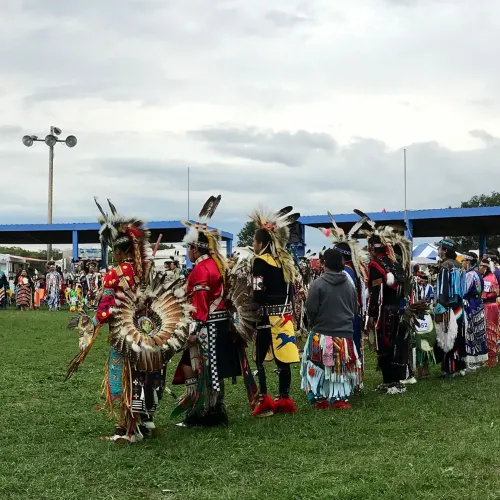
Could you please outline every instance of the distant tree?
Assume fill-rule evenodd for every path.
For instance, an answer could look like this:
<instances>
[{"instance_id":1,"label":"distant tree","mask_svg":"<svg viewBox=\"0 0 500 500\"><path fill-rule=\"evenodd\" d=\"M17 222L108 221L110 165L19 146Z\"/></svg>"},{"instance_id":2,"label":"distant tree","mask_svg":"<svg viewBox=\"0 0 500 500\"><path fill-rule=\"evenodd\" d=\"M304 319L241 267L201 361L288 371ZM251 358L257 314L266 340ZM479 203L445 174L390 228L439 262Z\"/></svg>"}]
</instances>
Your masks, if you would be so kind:
<instances>
[{"instance_id":1,"label":"distant tree","mask_svg":"<svg viewBox=\"0 0 500 500\"><path fill-rule=\"evenodd\" d=\"M170 244L164 244L160 243L158 247L158 250L166 250L175 249L175 246ZM152 244L153 249L154 248L154 244Z\"/></svg>"},{"instance_id":2,"label":"distant tree","mask_svg":"<svg viewBox=\"0 0 500 500\"><path fill-rule=\"evenodd\" d=\"M257 228L254 221L248 221L241 230L238 235L238 239L237 244L238 247L242 247L251 246L253 241L253 237Z\"/></svg>"},{"instance_id":3,"label":"distant tree","mask_svg":"<svg viewBox=\"0 0 500 500\"><path fill-rule=\"evenodd\" d=\"M0 247L0 254L8 254L23 257L33 258L43 260L47 260L47 251L45 250L36 251L28 250L18 247ZM52 253L52 260L60 260L62 257L62 252L53 248Z\"/></svg>"},{"instance_id":4,"label":"distant tree","mask_svg":"<svg viewBox=\"0 0 500 500\"><path fill-rule=\"evenodd\" d=\"M468 208L485 207L500 206L500 192L493 191L491 194L487 195L488 194L475 195L467 201L461 202L461 208ZM479 236L471 237L466 236L457 238L456 239L459 251L463 252L474 249L478 249L479 245ZM496 248L500 247L500 235L496 235L487 237L487 248Z\"/></svg>"}]
</instances>

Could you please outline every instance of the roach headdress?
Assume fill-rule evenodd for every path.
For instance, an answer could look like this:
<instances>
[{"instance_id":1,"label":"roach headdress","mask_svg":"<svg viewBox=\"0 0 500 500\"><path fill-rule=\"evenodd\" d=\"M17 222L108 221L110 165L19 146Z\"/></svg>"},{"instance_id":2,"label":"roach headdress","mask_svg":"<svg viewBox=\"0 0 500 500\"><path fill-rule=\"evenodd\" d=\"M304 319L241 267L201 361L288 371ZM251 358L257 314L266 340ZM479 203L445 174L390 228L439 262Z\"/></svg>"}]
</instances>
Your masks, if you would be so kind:
<instances>
[{"instance_id":1,"label":"roach headdress","mask_svg":"<svg viewBox=\"0 0 500 500\"><path fill-rule=\"evenodd\" d=\"M208 249L210 255L216 263L220 273L224 277L227 270L227 259L222 253L220 244L221 238L220 231L216 229L208 229L207 224L214 214L221 200L221 195L216 196L211 196L204 204L198 216L198 220L194 223L187 221L181 221L188 230L183 240L185 245L199 248Z\"/></svg>"},{"instance_id":2,"label":"roach headdress","mask_svg":"<svg viewBox=\"0 0 500 500\"><path fill-rule=\"evenodd\" d=\"M367 221L367 216L364 217L353 226L346 236L343 229L338 226L331 213L327 212L332 224L332 228L318 228L326 237L332 238L333 242L333 247L337 249L343 256L345 261L350 261L352 264L359 279L363 280L364 276L362 270L363 265L367 263L368 257L366 253L361 250L358 240L356 239L356 235L361 228Z\"/></svg>"},{"instance_id":3,"label":"roach headdress","mask_svg":"<svg viewBox=\"0 0 500 500\"><path fill-rule=\"evenodd\" d=\"M404 269L405 277L409 277L411 273L411 265L412 251L410 241L406 238L397 230L390 226L378 226L365 214L359 210L355 209L354 212L362 219L358 222L368 223L370 229L362 231L366 236L369 248L383 248L386 254L391 260L400 262Z\"/></svg>"},{"instance_id":4,"label":"roach headdress","mask_svg":"<svg viewBox=\"0 0 500 500\"><path fill-rule=\"evenodd\" d=\"M287 252L286 247L289 242L290 234L290 225L294 224L300 217L299 213L291 213L294 207L288 206L275 213L259 208L255 210L251 213L250 218L256 225L257 229L263 229L269 234L270 242L262 251L262 253L268 251L282 268L286 283L292 283L295 278L295 265L292 256Z\"/></svg>"},{"instance_id":5,"label":"roach headdress","mask_svg":"<svg viewBox=\"0 0 500 500\"><path fill-rule=\"evenodd\" d=\"M146 222L135 217L121 216L108 198L108 204L112 215L106 214L96 198L94 198L96 204L102 215L97 219L101 225L99 233L101 243L108 248L114 248L128 243L134 262L134 267L137 277L141 279L148 275L149 270L151 266L151 260L152 256L149 241L150 233L146 226Z\"/></svg>"}]
</instances>

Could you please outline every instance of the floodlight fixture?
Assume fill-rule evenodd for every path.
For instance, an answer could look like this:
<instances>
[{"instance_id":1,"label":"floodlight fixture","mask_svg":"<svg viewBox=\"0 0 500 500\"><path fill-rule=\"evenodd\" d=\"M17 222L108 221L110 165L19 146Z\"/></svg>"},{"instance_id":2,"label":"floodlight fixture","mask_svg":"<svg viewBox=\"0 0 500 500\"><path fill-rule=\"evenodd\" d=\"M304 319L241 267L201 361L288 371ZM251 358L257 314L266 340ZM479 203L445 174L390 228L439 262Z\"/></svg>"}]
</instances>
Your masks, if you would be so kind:
<instances>
[{"instance_id":1,"label":"floodlight fixture","mask_svg":"<svg viewBox=\"0 0 500 500\"><path fill-rule=\"evenodd\" d=\"M56 136L50 134L45 137L45 141L44 141L49 147L53 147L57 142L57 140Z\"/></svg>"},{"instance_id":2,"label":"floodlight fixture","mask_svg":"<svg viewBox=\"0 0 500 500\"><path fill-rule=\"evenodd\" d=\"M51 125L49 134L44 139L40 139L35 135L25 135L22 139L23 144L27 147L31 147L35 141L44 142L49 146L49 185L48 208L48 224L52 224L53 200L53 185L54 151L54 146L59 142L64 143L71 148L75 147L77 143L77 139L75 136L71 135L62 140L58 138L63 131L59 128ZM52 252L52 244L47 244L47 256L50 260Z\"/></svg>"},{"instance_id":3,"label":"floodlight fixture","mask_svg":"<svg viewBox=\"0 0 500 500\"><path fill-rule=\"evenodd\" d=\"M77 138L73 135L71 135L67 137L64 142L65 142L68 147L71 148L75 147L77 144Z\"/></svg>"},{"instance_id":4,"label":"floodlight fixture","mask_svg":"<svg viewBox=\"0 0 500 500\"><path fill-rule=\"evenodd\" d=\"M25 135L22 139L23 144L27 147L31 147L33 144L33 139L31 136L27 135Z\"/></svg>"}]
</instances>

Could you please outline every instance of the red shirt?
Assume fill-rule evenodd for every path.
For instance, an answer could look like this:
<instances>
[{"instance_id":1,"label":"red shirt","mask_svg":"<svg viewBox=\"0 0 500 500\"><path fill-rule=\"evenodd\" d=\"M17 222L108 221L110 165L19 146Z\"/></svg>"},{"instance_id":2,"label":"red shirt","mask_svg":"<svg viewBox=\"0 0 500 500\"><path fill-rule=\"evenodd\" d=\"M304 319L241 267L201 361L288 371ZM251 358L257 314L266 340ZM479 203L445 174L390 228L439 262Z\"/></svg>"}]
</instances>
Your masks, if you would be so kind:
<instances>
[{"instance_id":1,"label":"red shirt","mask_svg":"<svg viewBox=\"0 0 500 500\"><path fill-rule=\"evenodd\" d=\"M208 318L210 307L223 293L223 280L215 261L207 255L204 255L195 262L194 267L187 280L187 292L191 300L191 304L197 309L192 314L192 318L202 322L206 322ZM223 300L222 299L214 311L227 310Z\"/></svg>"},{"instance_id":2,"label":"red shirt","mask_svg":"<svg viewBox=\"0 0 500 500\"><path fill-rule=\"evenodd\" d=\"M133 265L129 262L125 262L107 272L103 282L104 292L102 297L99 303L95 317L100 324L106 323L112 315L109 309L116 305L115 296L116 292L122 289L120 282L119 269L123 277L134 291L135 289L135 273Z\"/></svg>"}]
</instances>

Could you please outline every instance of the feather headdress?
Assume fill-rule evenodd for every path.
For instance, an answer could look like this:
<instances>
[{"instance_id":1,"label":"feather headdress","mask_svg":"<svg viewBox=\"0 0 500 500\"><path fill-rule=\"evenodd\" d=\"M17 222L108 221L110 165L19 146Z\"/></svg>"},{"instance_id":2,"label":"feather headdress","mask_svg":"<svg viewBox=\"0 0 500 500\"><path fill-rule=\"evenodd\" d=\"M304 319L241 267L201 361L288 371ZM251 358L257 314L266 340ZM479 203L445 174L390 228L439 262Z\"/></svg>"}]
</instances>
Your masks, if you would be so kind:
<instances>
[{"instance_id":1,"label":"feather headdress","mask_svg":"<svg viewBox=\"0 0 500 500\"><path fill-rule=\"evenodd\" d=\"M398 260L396 253L400 258L400 262L404 269L405 277L409 278L411 274L411 265L412 251L410 241L406 238L397 230L390 226L378 226L365 214L359 210L355 209L354 212L362 218L363 223L367 222L371 229L362 232L367 236L369 246L376 247L384 247L387 255L394 261Z\"/></svg>"},{"instance_id":2,"label":"feather headdress","mask_svg":"<svg viewBox=\"0 0 500 500\"><path fill-rule=\"evenodd\" d=\"M256 224L257 228L267 231L270 237L270 242L268 246L261 251L263 252L268 251L282 268L286 283L291 283L295 280L296 270L293 258L286 249L290 236L290 225L294 224L300 217L299 213L291 213L294 207L288 206L275 213L259 208L253 211L250 215L251 220Z\"/></svg>"},{"instance_id":3,"label":"feather headdress","mask_svg":"<svg viewBox=\"0 0 500 500\"><path fill-rule=\"evenodd\" d=\"M394 261L395 259L394 251L390 243L391 238L395 230L390 226L379 226L367 215L359 209L353 209L354 213L358 215L361 219L358 223L362 222L367 224L370 228L359 231L367 238L369 248L383 248L386 254Z\"/></svg>"},{"instance_id":4,"label":"feather headdress","mask_svg":"<svg viewBox=\"0 0 500 500\"><path fill-rule=\"evenodd\" d=\"M213 258L222 276L225 276L228 267L226 257L222 254L220 242L221 238L220 230L208 228L207 224L214 214L221 200L221 195L216 196L211 196L205 203L199 213L198 220L194 223L187 221L181 221L188 230L183 240L184 245L208 249L211 257ZM200 241L201 233L205 236L207 241Z\"/></svg>"},{"instance_id":5,"label":"feather headdress","mask_svg":"<svg viewBox=\"0 0 500 500\"><path fill-rule=\"evenodd\" d=\"M368 256L366 252L362 251L356 236L361 228L367 221L367 216L364 217L353 226L346 236L343 229L338 226L331 213L327 212L332 224L332 228L318 228L325 236L333 239L333 246L337 248L343 255L344 259L352 262L355 272L359 279L364 280L363 266L368 262ZM343 243L345 245L338 246Z\"/></svg>"},{"instance_id":6,"label":"feather headdress","mask_svg":"<svg viewBox=\"0 0 500 500\"><path fill-rule=\"evenodd\" d=\"M151 264L152 255L149 243L150 233L144 221L135 217L130 217L119 215L115 207L108 198L108 204L112 215L106 214L96 198L94 198L96 204L102 215L97 219L101 225L99 233L101 243L107 248L112 248L127 242L130 244L130 250L133 256L135 273L140 280L148 275Z\"/></svg>"},{"instance_id":7,"label":"feather headdress","mask_svg":"<svg viewBox=\"0 0 500 500\"><path fill-rule=\"evenodd\" d=\"M411 242L398 231L393 229L391 234L388 238L389 243L393 250L395 255L396 260L400 260L400 262L403 267L405 275L405 278L409 278L411 274L411 265L412 253ZM399 255L400 259L397 259Z\"/></svg>"}]
</instances>

